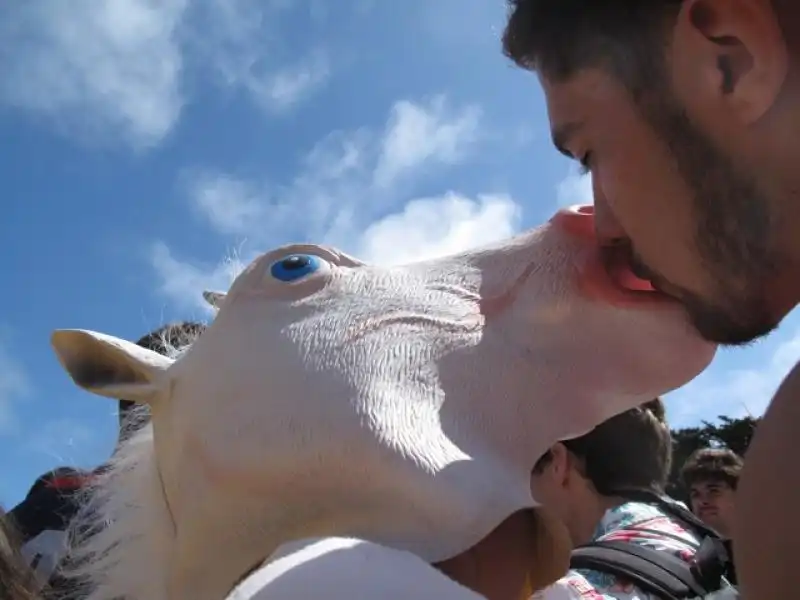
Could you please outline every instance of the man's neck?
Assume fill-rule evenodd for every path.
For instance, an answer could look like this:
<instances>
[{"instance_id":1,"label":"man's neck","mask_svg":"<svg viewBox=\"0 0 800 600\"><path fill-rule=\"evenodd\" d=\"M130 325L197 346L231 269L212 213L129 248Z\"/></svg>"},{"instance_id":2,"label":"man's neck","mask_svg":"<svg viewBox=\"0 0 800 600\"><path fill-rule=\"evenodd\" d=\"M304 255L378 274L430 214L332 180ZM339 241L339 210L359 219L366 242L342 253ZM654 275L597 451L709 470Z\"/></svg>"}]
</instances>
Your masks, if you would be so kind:
<instances>
[{"instance_id":1,"label":"man's neck","mask_svg":"<svg viewBox=\"0 0 800 600\"><path fill-rule=\"evenodd\" d=\"M574 544L579 545L593 541L595 533L607 511L625 503L625 499L617 497L602 496L598 494L593 497L592 502L593 509L579 512L579 517L580 521L575 528L571 532Z\"/></svg>"}]
</instances>

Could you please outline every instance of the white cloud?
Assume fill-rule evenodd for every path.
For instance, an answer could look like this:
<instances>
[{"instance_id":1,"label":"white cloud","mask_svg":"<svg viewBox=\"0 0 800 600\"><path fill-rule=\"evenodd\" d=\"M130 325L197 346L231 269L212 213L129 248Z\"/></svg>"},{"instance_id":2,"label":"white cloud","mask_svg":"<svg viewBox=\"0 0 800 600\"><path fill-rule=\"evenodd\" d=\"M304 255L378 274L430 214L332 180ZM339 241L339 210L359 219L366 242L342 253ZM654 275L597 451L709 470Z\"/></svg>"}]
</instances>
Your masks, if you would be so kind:
<instances>
[{"instance_id":1,"label":"white cloud","mask_svg":"<svg viewBox=\"0 0 800 600\"><path fill-rule=\"evenodd\" d=\"M180 113L183 101L179 89L182 59L176 36L176 29L187 6L187 0L118 0L99 2L92 0L27 0L10 4L3 8L3 21L0 25L0 95L6 103L41 113L53 118L59 126L83 136L104 137L111 131L136 147L146 147L156 143L171 130Z\"/></svg>"},{"instance_id":2,"label":"white cloud","mask_svg":"<svg viewBox=\"0 0 800 600\"><path fill-rule=\"evenodd\" d=\"M250 259L242 260L235 254L214 265L195 265L176 259L167 245L158 241L151 248L150 259L158 280L157 291L183 308L198 309L206 313L210 312L211 308L202 298L202 291L226 291L243 266Z\"/></svg>"},{"instance_id":3,"label":"white cloud","mask_svg":"<svg viewBox=\"0 0 800 600\"><path fill-rule=\"evenodd\" d=\"M223 84L240 87L247 91L258 106L271 112L282 112L320 88L330 77L330 61L324 48L318 44L306 51L298 58L293 47L291 53L282 42L281 29L282 19L287 12L297 8L297 3L286 0L198 0L198 12L195 20L196 26L190 37L193 46L214 70Z\"/></svg>"},{"instance_id":4,"label":"white cloud","mask_svg":"<svg viewBox=\"0 0 800 600\"><path fill-rule=\"evenodd\" d=\"M800 326L787 336L778 333L776 338L761 342L757 368L710 369L686 386L668 396L671 420L680 424L695 423L701 418L715 419L719 414L737 418L748 415L761 416L780 384L800 359Z\"/></svg>"},{"instance_id":5,"label":"white cloud","mask_svg":"<svg viewBox=\"0 0 800 600\"><path fill-rule=\"evenodd\" d=\"M403 203L397 189L399 182L416 180L431 167L446 167L464 160L479 140L480 110L474 106L451 107L441 96L424 103L396 102L381 137L367 130L331 133L316 144L288 184L244 181L223 172L188 172L186 186L193 209L221 234L243 239L260 252L290 238L332 244L372 262L390 264L440 256L507 237L517 229L521 210L508 195L487 195L471 199L451 191L439 197L422 198ZM182 306L202 307L200 292L204 289L227 289L237 265L199 266L178 260L165 244L155 245L150 257L160 279L159 291Z\"/></svg>"},{"instance_id":6,"label":"white cloud","mask_svg":"<svg viewBox=\"0 0 800 600\"><path fill-rule=\"evenodd\" d=\"M12 355L6 347L0 344L0 434L6 434L12 431L17 421L15 414L14 405L17 400L29 392L29 382L25 371L22 366Z\"/></svg>"},{"instance_id":7,"label":"white cloud","mask_svg":"<svg viewBox=\"0 0 800 600\"><path fill-rule=\"evenodd\" d=\"M374 173L376 184L381 187L389 186L401 175L426 163L437 162L448 164L456 163L463 158L463 154L477 138L479 129L481 112L477 106L469 107L452 117L444 96L437 96L425 107L406 101L399 102L394 105L383 139L380 158Z\"/></svg>"},{"instance_id":8,"label":"white cloud","mask_svg":"<svg viewBox=\"0 0 800 600\"><path fill-rule=\"evenodd\" d=\"M360 258L376 264L403 264L451 254L473 247L483 245L509 237L517 231L521 214L520 207L507 195L485 195L473 200L451 192L440 197L419 199L408 202L401 212L386 217L370 225L360 237L358 245Z\"/></svg>"},{"instance_id":9,"label":"white cloud","mask_svg":"<svg viewBox=\"0 0 800 600\"><path fill-rule=\"evenodd\" d=\"M219 84L245 90L260 108L272 113L283 112L322 86L330 76L330 62L324 45L318 44L299 56L285 45L281 33L281 18L297 4L283 0L27 0L4 4L0 18L0 102L49 117L62 132L90 141L120 141L141 150L158 144L176 125L185 102L185 73L192 66L202 75L213 74Z\"/></svg>"},{"instance_id":10,"label":"white cloud","mask_svg":"<svg viewBox=\"0 0 800 600\"><path fill-rule=\"evenodd\" d=\"M557 187L557 202L560 207L564 207L579 204L593 204L593 196L591 175L581 175L577 168L571 168L569 173L566 178L559 183Z\"/></svg>"},{"instance_id":11,"label":"white cloud","mask_svg":"<svg viewBox=\"0 0 800 600\"><path fill-rule=\"evenodd\" d=\"M258 105L267 110L275 112L281 112L285 111L321 87L328 79L331 73L328 57L321 51L317 51L299 62L290 66L284 67L265 76L258 76L248 72L242 79L243 84L253 96Z\"/></svg>"},{"instance_id":12,"label":"white cloud","mask_svg":"<svg viewBox=\"0 0 800 600\"><path fill-rule=\"evenodd\" d=\"M189 177L188 188L194 203L194 208L214 226L220 233L236 235L245 233L252 227L252 223L262 221L266 215L266 203L261 195L262 191L248 182L233 177L229 175L206 172L201 172Z\"/></svg>"},{"instance_id":13,"label":"white cloud","mask_svg":"<svg viewBox=\"0 0 800 600\"><path fill-rule=\"evenodd\" d=\"M477 143L480 110L475 106L452 107L445 113L446 102L441 96L424 103L399 102L394 105L382 137L366 130L332 132L317 143L304 159L296 176L285 184L269 181L244 181L227 173L194 171L187 174L188 191L193 208L222 234L244 237L254 244L269 244L281 234L294 233L340 245L380 215L396 200L396 191L387 185L391 180L396 184L421 175L427 169L437 166L450 166L464 159ZM295 232L286 232L293 224L299 229Z\"/></svg>"}]
</instances>

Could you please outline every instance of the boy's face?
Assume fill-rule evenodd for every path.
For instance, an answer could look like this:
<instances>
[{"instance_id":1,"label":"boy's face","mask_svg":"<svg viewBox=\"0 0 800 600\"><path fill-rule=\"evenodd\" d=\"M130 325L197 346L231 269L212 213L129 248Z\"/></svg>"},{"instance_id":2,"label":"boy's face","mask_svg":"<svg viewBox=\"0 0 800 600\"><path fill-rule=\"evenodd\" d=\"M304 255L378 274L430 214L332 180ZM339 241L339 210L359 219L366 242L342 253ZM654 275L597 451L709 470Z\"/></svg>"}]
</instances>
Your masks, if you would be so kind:
<instances>
[{"instance_id":1,"label":"boy's face","mask_svg":"<svg viewBox=\"0 0 800 600\"><path fill-rule=\"evenodd\" d=\"M702 520L723 535L729 535L730 524L733 517L735 491L728 483L721 481L710 480L693 483L690 488L690 500L692 512Z\"/></svg>"}]
</instances>

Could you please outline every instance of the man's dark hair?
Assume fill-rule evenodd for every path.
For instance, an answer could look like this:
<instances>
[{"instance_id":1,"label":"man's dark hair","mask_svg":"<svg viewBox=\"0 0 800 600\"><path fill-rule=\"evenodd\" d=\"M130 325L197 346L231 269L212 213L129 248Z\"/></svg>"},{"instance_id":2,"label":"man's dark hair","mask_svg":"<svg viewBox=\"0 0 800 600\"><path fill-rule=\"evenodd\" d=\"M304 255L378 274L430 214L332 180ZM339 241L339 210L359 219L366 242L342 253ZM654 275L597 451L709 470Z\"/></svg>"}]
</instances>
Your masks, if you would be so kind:
<instances>
[{"instance_id":1,"label":"man's dark hair","mask_svg":"<svg viewBox=\"0 0 800 600\"><path fill-rule=\"evenodd\" d=\"M617 76L633 93L634 97L654 86L661 91L665 81L664 51L668 43L667 34L683 4L683 0L507 0L509 16L502 40L504 54L522 68L538 72L555 81L562 81L584 68L602 66ZM798 52L797 43L792 43L799 33L797 19L790 18L789 11L797 8L795 0L772 0L771 4L776 14L787 42Z\"/></svg>"},{"instance_id":2,"label":"man's dark hair","mask_svg":"<svg viewBox=\"0 0 800 600\"><path fill-rule=\"evenodd\" d=\"M632 489L663 493L670 472L672 444L671 436L666 420L663 402L659 398L622 413L602 423L586 435L562 442L569 452L581 460L583 474L594 486L598 493L605 496L617 496L621 490ZM549 450L535 465L534 473L541 472L553 457Z\"/></svg>"},{"instance_id":3,"label":"man's dark hair","mask_svg":"<svg viewBox=\"0 0 800 600\"><path fill-rule=\"evenodd\" d=\"M147 334L138 340L136 344L142 347L172 358L176 357L183 350L193 342L207 328L203 323L187 321L167 324ZM136 403L123 399L119 399L119 415L120 429L128 435L132 429L137 429L149 420L149 413L145 407L137 407Z\"/></svg>"},{"instance_id":4,"label":"man's dark hair","mask_svg":"<svg viewBox=\"0 0 800 600\"><path fill-rule=\"evenodd\" d=\"M642 91L659 80L664 71L664 51L667 41L666 34L681 6L683 0L508 0L509 18L503 37L503 52L522 68L539 72L549 78L560 82L586 67L606 67L633 91Z\"/></svg>"},{"instance_id":5,"label":"man's dark hair","mask_svg":"<svg viewBox=\"0 0 800 600\"><path fill-rule=\"evenodd\" d=\"M693 484L707 482L723 482L733 489L737 489L740 473L743 466L743 459L730 449L714 448L704 448L694 452L687 460L681 470L681 477L686 488L690 488Z\"/></svg>"}]
</instances>

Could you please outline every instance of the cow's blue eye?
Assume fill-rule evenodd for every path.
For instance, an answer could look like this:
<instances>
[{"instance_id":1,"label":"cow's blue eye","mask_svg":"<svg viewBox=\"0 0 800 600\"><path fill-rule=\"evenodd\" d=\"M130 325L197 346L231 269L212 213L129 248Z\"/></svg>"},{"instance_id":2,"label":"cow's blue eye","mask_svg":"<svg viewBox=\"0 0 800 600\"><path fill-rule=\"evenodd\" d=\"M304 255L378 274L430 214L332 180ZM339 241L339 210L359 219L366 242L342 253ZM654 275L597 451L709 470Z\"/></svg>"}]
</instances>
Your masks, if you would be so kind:
<instances>
[{"instance_id":1,"label":"cow's blue eye","mask_svg":"<svg viewBox=\"0 0 800 600\"><path fill-rule=\"evenodd\" d=\"M271 275L276 279L283 282L294 282L318 270L322 263L321 259L317 256L306 254L291 254L273 263L270 269Z\"/></svg>"}]
</instances>

